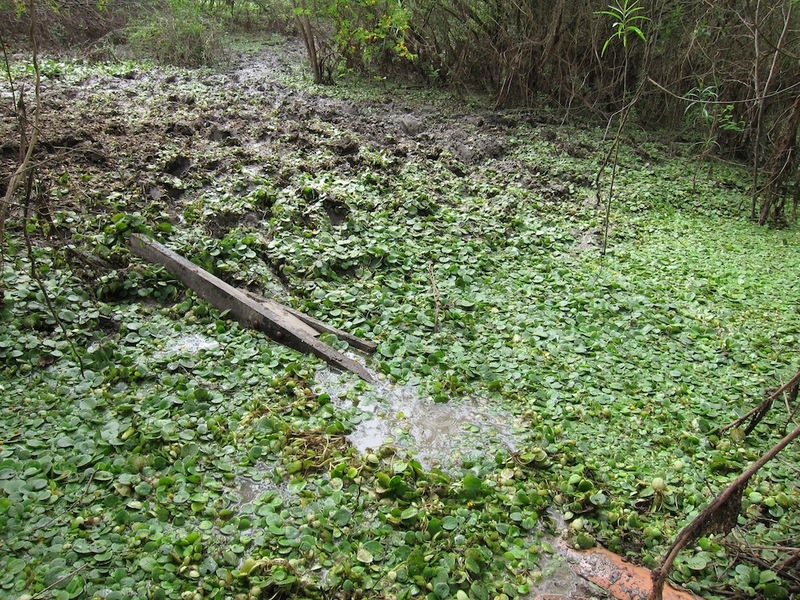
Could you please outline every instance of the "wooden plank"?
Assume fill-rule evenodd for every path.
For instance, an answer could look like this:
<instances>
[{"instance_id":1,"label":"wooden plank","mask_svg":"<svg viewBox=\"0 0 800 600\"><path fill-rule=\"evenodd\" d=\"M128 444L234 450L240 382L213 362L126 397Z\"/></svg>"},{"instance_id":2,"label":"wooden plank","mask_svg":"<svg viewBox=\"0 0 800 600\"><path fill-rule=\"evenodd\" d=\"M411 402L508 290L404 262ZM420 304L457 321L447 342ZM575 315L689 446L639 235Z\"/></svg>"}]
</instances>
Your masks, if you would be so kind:
<instances>
[{"instance_id":1,"label":"wooden plank","mask_svg":"<svg viewBox=\"0 0 800 600\"><path fill-rule=\"evenodd\" d=\"M276 301L265 298L242 288L237 288L249 298L262 305L269 310L281 315L292 322L298 330L302 330L307 334L315 338L320 335L320 331L307 324L301 319L291 313L286 306L281 304Z\"/></svg>"},{"instance_id":2,"label":"wooden plank","mask_svg":"<svg viewBox=\"0 0 800 600\"><path fill-rule=\"evenodd\" d=\"M323 343L314 336L308 333L308 326L285 310L277 311L254 300L239 290L218 278L159 243L134 233L130 240L131 250L139 256L154 263L162 265L182 283L193 290L201 297L220 310L229 312L232 317L246 327L260 329L279 342L301 352L313 354L332 366L342 370L350 371L370 383L375 383L375 379L365 367Z\"/></svg>"},{"instance_id":3,"label":"wooden plank","mask_svg":"<svg viewBox=\"0 0 800 600\"><path fill-rule=\"evenodd\" d=\"M288 312L319 331L332 334L341 339L346 341L355 348L364 352L373 353L377 351L377 344L368 341L331 326L315 318L305 314L290 307L285 307Z\"/></svg>"},{"instance_id":4,"label":"wooden plank","mask_svg":"<svg viewBox=\"0 0 800 600\"><path fill-rule=\"evenodd\" d=\"M270 299L268 299L247 290L242 291L256 301L275 309L281 309L308 325L317 336L321 332L333 334L337 337L346 341L353 347L359 350L369 353L374 353L377 348L376 344L357 337L342 330L333 327L315 318Z\"/></svg>"}]
</instances>

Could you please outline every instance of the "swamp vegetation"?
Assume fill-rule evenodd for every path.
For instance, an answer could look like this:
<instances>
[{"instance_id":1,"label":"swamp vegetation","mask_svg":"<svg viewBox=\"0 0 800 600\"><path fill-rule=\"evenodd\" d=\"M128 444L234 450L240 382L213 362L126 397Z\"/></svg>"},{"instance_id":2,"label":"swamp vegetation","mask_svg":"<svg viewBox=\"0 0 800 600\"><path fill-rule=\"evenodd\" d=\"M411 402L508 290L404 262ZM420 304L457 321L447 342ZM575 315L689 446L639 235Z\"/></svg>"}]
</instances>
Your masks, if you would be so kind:
<instances>
[{"instance_id":1,"label":"swamp vegetation","mask_svg":"<svg viewBox=\"0 0 800 600\"><path fill-rule=\"evenodd\" d=\"M511 23L475 56L463 53L458 34L436 38L436 18L485 34L500 17L466 2L431 3L426 22L392 2L376 3L389 16L355 28L368 3L328 3L289 6L229 4L204 10L181 3L122 25L119 9L98 13L119 38L87 30L89 49L57 53L80 6L61 12L14 13L23 34L4 26L5 80L0 88L0 189L3 193L0 340L0 596L11 598L536 598L558 571L554 534L580 549L600 545L655 570L678 533L725 487L798 424L797 386L789 386L752 429L736 421L797 373L800 338L800 234L795 219L797 125L790 92L798 65L779 57L756 89L776 102L747 115L737 100L721 104L734 79L693 87L661 113L663 128L653 127L654 96L641 96L643 57L658 55L654 32L628 2L607 8L628 18L616 37L570 38L620 62L588 68L599 104L586 102L571 61L522 69L531 79L521 80L489 56L530 58L514 39L547 40L531 27L536 7L515 18L506 2L490 3ZM730 532L704 531L677 556L669 579L705 598L791 598L800 594L800 446L794 442L747 481ZM375 356L364 357L331 336L325 339L381 376L374 387L235 323L181 286L166 271L132 256L127 242L133 232L154 237L231 284L268 296L379 345ZM786 24L787 33L766 46L795 52L796 1L762 8L758 23ZM577 30L609 15L575 12L557 1L562 21ZM558 20L549 50L568 48ZM703 40L716 39L718 21L708 21ZM309 43L323 62L309 69ZM602 598L602 590L585 588L573 594ZM252 32L266 22L284 33ZM25 39L47 44L31 55Z\"/></svg>"}]
</instances>

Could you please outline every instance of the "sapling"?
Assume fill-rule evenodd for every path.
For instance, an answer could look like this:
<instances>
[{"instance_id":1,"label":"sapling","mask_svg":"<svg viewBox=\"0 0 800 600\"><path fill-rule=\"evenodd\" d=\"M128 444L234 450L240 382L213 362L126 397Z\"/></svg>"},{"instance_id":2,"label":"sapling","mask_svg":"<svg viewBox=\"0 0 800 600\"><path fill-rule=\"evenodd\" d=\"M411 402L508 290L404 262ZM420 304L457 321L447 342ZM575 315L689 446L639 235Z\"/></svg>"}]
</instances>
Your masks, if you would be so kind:
<instances>
[{"instance_id":1,"label":"sapling","mask_svg":"<svg viewBox=\"0 0 800 600\"><path fill-rule=\"evenodd\" d=\"M606 254L610 222L610 213L614 187L617 172L621 135L628 118L639 94L630 99L628 97L628 74L630 59L630 38L635 37L646 43L646 37L640 26L650 19L639 12L643 10L638 4L638 0L618 0L617 5L609 5L608 10L599 11L595 14L613 17L614 21L612 26L613 32L606 40L601 51L601 57L605 56L606 51L614 40L622 41L623 50L623 67L622 78L623 86L622 101L623 105L621 109L610 118L609 127L614 117L619 115L619 124L613 141L597 173L595 180L598 208L601 203L600 180L607 166L611 161L611 173L606 200L604 219L604 229L601 256Z\"/></svg>"}]
</instances>

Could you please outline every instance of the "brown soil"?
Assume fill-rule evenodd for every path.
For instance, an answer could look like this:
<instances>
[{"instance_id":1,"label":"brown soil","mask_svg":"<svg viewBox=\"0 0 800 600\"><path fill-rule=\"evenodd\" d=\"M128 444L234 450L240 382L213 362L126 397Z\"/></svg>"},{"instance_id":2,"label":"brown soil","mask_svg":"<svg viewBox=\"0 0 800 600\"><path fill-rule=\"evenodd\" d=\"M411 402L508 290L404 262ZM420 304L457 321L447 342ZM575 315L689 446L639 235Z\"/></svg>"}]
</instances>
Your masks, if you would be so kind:
<instances>
[{"instance_id":1,"label":"brown soil","mask_svg":"<svg viewBox=\"0 0 800 600\"><path fill-rule=\"evenodd\" d=\"M177 223L186 207L205 190L241 191L258 178L269 178L277 188L288 184L298 172L319 170L319 151L325 151L325 169L346 176L363 168L371 152L383 156L382 168L390 173L409 160L437 161L458 176L467 177L491 159L493 168L550 197L568 194L563 182L555 183L512 158L520 126L538 126L543 139L556 139L552 130L541 119L522 113L475 112L453 100L451 107L422 105L411 87L405 97L402 88L370 93L370 99L356 102L338 99L333 88L311 87L304 70L304 50L300 40L289 40L239 55L228 69L217 71L162 68L92 69L82 78L66 69L66 75L46 71L42 83L42 117L40 141L35 157L38 177L51 205L57 200L57 210L106 212L110 211L163 210ZM0 173L12 173L19 157L19 133L7 81L0 85ZM33 112L32 82L17 81L16 92L22 91L29 117ZM223 226L216 222L209 234L218 237L237 224L235 218ZM342 219L345 207L330 206L331 220ZM0 192L4 192L8 179L0 176Z\"/></svg>"}]
</instances>

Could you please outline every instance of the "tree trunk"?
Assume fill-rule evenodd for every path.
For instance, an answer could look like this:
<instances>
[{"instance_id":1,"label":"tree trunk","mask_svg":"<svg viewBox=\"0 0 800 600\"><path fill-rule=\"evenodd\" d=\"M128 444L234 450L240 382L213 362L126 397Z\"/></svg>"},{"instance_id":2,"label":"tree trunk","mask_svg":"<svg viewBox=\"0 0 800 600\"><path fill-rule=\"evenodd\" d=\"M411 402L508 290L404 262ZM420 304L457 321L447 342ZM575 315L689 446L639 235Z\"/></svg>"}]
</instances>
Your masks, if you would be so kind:
<instances>
[{"instance_id":1,"label":"tree trunk","mask_svg":"<svg viewBox=\"0 0 800 600\"><path fill-rule=\"evenodd\" d=\"M323 84L323 69L317 52L316 37L311 22L308 9L305 0L294 0L293 4L295 12L295 18L300 29L311 65L314 82L317 84Z\"/></svg>"}]
</instances>

